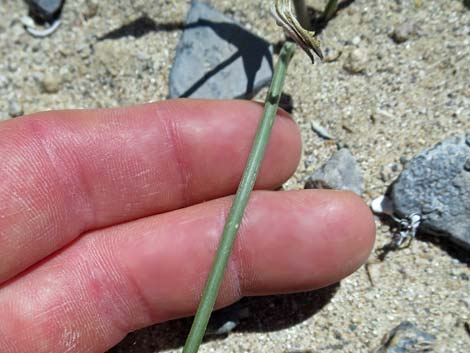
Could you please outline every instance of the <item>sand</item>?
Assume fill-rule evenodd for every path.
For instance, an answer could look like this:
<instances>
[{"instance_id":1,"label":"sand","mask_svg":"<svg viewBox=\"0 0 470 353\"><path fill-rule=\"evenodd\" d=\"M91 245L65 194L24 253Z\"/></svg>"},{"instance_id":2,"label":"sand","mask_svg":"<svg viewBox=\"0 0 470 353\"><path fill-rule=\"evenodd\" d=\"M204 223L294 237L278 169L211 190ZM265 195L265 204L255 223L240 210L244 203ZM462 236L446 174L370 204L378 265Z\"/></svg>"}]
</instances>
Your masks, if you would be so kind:
<instances>
[{"instance_id":1,"label":"sand","mask_svg":"<svg viewBox=\"0 0 470 353\"><path fill-rule=\"evenodd\" d=\"M470 13L461 0L355 0L332 20L320 35L324 50L329 52L328 61L312 66L304 54L298 51L289 69L284 92L292 97L293 109L292 114L301 129L304 143L303 158L296 173L285 185L285 189L302 189L308 175L324 163L335 150L335 145L318 137L311 129L311 121L315 120L351 149L364 172L366 201L383 194L402 169L402 162L422 150L453 134L470 131ZM434 352L468 352L470 337L463 324L470 322L470 256L447 242L422 235L405 250L389 253L381 263L373 253L369 259L369 276L364 266L337 285L315 292L277 297L247 299L245 303L252 308L252 317L246 320L229 336L206 340L200 352L371 352L379 345L383 336L402 321L409 320L425 331L438 336ZM49 38L35 39L26 33L19 20L27 11L22 1L3 1L0 8L0 120L10 119L10 115L55 109L114 107L165 99L168 95L168 76L189 1L90 1L66 1L59 30ZM190 320L178 320L133 333L110 352L180 352ZM250 30L272 42L277 42L284 37L269 15L270 1L213 1L214 7L237 20ZM168 24L157 30L142 31L133 37L114 31L140 18L149 23ZM397 44L389 35L407 20L416 30L403 43ZM376 251L388 243L392 234L390 228L377 220ZM344 69L351 65L350 52L360 48L363 73L353 74ZM321 9L326 1L306 1L315 9ZM98 40L112 31L115 39ZM255 98L261 101L267 91L263 90Z\"/></svg>"}]
</instances>

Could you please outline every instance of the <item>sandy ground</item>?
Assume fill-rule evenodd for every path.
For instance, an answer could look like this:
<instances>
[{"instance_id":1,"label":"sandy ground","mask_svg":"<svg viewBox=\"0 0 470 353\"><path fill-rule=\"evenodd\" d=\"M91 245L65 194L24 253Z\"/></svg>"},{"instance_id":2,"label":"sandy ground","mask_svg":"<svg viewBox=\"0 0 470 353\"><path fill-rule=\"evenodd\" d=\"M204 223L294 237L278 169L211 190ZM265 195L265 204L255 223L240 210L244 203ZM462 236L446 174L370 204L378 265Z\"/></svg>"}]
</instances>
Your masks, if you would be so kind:
<instances>
[{"instance_id":1,"label":"sandy ground","mask_svg":"<svg viewBox=\"0 0 470 353\"><path fill-rule=\"evenodd\" d=\"M289 69L285 90L292 98L294 118L301 128L304 142L304 157L296 173L285 185L285 189L301 189L308 174L320 166L335 151L335 145L319 138L310 128L311 120L317 121L349 147L364 171L366 201L383 193L402 168L401 162L450 135L470 130L470 36L470 11L464 7L462 0L355 0L338 14L321 33L320 38L334 60L313 66L299 50ZM421 236L403 251L389 253L383 262L376 263L376 256L371 254L370 277L364 267L337 285L316 292L286 296L250 299L244 302L252 308L252 316L227 337L207 340L200 352L370 352L379 345L381 338L403 320L409 320L438 339L434 352L469 352L470 334L465 331L464 322L470 323L470 256L443 241ZM57 109L105 107L135 104L164 99L168 96L168 76L189 1L90 1L80 0L67 2L62 15L63 23L57 33L45 39L35 39L26 34L18 19L27 12L23 1L1 1L0 13L0 120L9 118L11 114ZM112 353L145 352L175 352L180 351L190 320L179 320L130 334ZM273 43L282 39L282 34L269 15L270 1L215 1L211 3L221 11L235 18L249 29ZM112 39L97 40L145 15L146 20L163 26L129 36L116 36ZM403 43L397 44L389 37L393 30L408 20L417 30ZM343 68L350 62L349 54L358 47L366 60L361 74L352 74ZM385 245L392 235L389 227L377 221L377 250ZM321 9L326 0L306 1L315 9ZM256 98L262 100L265 94L263 90Z\"/></svg>"}]
</instances>

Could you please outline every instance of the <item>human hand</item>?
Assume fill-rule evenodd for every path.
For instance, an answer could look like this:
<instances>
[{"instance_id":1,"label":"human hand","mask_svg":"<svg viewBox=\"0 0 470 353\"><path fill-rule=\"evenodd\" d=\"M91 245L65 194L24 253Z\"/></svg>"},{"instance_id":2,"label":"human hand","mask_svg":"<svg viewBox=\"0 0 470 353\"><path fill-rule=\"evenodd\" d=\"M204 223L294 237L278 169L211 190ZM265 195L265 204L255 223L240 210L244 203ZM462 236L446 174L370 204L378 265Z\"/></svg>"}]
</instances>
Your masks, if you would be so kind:
<instances>
[{"instance_id":1,"label":"human hand","mask_svg":"<svg viewBox=\"0 0 470 353\"><path fill-rule=\"evenodd\" d=\"M102 352L116 344L129 332L145 326L194 313L208 274L222 229L247 158L262 110L261 106L252 102L232 101L175 100L135 107L109 110L45 112L0 123L0 351L5 353L30 352ZM363 201L352 193L317 190L278 192L258 190L251 196L218 299L217 307L227 306L244 296L302 291L321 287L335 282L353 272L366 260L373 244L375 230L371 214ZM298 129L286 113L280 113L276 120L264 162L255 189L277 189L295 170L300 157L301 143Z\"/></svg>"}]
</instances>

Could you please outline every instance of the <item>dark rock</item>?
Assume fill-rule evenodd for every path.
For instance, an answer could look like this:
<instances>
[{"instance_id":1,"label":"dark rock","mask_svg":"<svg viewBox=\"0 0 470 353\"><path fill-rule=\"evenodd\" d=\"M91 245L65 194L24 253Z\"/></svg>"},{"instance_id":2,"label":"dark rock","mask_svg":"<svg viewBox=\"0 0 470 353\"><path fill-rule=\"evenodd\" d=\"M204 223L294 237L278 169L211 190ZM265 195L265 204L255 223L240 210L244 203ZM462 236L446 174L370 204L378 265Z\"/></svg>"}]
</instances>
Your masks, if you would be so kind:
<instances>
[{"instance_id":1,"label":"dark rock","mask_svg":"<svg viewBox=\"0 0 470 353\"><path fill-rule=\"evenodd\" d=\"M211 314L211 317L206 330L206 335L224 335L230 332L239 324L240 320L248 318L250 316L250 312L248 307L244 307L238 302L230 306L216 311Z\"/></svg>"},{"instance_id":2,"label":"dark rock","mask_svg":"<svg viewBox=\"0 0 470 353\"><path fill-rule=\"evenodd\" d=\"M215 98L248 98L254 95L257 91L270 82L273 70L272 63L272 56L273 48L269 43L246 30L231 19L205 4L194 1L187 16L185 29L178 45L174 62L170 75L170 97Z\"/></svg>"},{"instance_id":3,"label":"dark rock","mask_svg":"<svg viewBox=\"0 0 470 353\"><path fill-rule=\"evenodd\" d=\"M420 229L425 232L437 235L449 236L452 241L470 250L470 173L466 168L470 159L470 133L451 137L419 153L409 162L394 184L390 195L398 215L403 216L418 213L422 218Z\"/></svg>"},{"instance_id":4,"label":"dark rock","mask_svg":"<svg viewBox=\"0 0 470 353\"><path fill-rule=\"evenodd\" d=\"M435 344L436 338L435 336L427 333L419 329L413 324L407 321L403 321L383 338L380 346L375 351L375 353L419 353L432 352Z\"/></svg>"},{"instance_id":5,"label":"dark rock","mask_svg":"<svg viewBox=\"0 0 470 353\"><path fill-rule=\"evenodd\" d=\"M47 21L51 20L55 15L57 15L62 7L64 0L26 0L29 6L31 14L34 17L42 20Z\"/></svg>"},{"instance_id":6,"label":"dark rock","mask_svg":"<svg viewBox=\"0 0 470 353\"><path fill-rule=\"evenodd\" d=\"M349 190L354 192L359 195L362 195L363 191L363 181L362 172L355 159L348 149L342 148L335 153L322 167L311 176L308 179L305 185L305 189L328 189Z\"/></svg>"}]
</instances>

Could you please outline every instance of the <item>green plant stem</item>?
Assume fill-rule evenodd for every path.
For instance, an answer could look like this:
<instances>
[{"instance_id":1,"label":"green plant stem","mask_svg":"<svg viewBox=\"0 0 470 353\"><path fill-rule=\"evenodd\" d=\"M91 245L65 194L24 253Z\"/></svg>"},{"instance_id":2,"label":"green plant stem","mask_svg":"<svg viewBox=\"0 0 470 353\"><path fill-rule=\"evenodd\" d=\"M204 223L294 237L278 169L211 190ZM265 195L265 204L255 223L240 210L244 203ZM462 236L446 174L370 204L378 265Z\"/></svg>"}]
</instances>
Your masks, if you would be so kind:
<instances>
[{"instance_id":1,"label":"green plant stem","mask_svg":"<svg viewBox=\"0 0 470 353\"><path fill-rule=\"evenodd\" d=\"M337 9L337 5L338 1L336 0L329 0L327 4L321 17L322 20L324 21L328 21L333 15L336 11Z\"/></svg>"},{"instance_id":2,"label":"green plant stem","mask_svg":"<svg viewBox=\"0 0 470 353\"><path fill-rule=\"evenodd\" d=\"M271 132L280 99L288 65L295 49L295 44L287 41L281 49L280 56L275 68L270 88L266 98L263 115L258 127L251 152L224 228L215 259L190 331L183 349L183 353L196 353L201 343L223 279L226 267L242 217L255 183Z\"/></svg>"}]
</instances>

